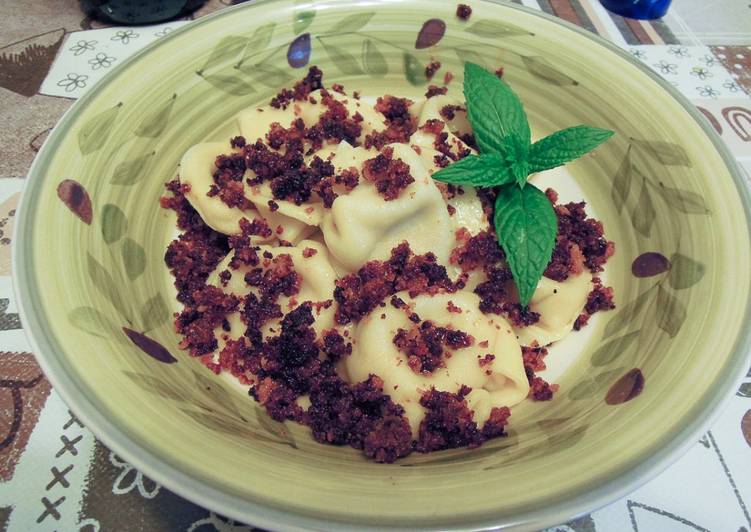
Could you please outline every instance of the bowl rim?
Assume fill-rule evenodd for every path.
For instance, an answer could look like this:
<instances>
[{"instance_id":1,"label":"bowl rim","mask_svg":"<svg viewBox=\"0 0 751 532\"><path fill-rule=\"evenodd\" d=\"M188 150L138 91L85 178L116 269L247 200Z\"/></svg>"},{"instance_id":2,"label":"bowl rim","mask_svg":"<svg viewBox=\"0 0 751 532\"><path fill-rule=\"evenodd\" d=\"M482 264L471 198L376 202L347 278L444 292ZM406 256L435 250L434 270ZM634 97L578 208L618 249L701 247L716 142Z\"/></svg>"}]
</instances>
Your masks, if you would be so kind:
<instances>
[{"instance_id":1,"label":"bowl rim","mask_svg":"<svg viewBox=\"0 0 751 532\"><path fill-rule=\"evenodd\" d=\"M12 246L12 278L17 307L25 335L40 366L56 392L92 433L110 449L163 486L196 504L236 520L271 529L313 530L430 530L436 527L406 522L396 526L368 525L346 520L331 521L320 515L301 513L228 494L162 460L104 416L95 403L79 390L75 382L57 360L58 345L45 334L34 336L34 332L49 329L36 310L39 299L35 286L31 284L34 274L23 267L27 263L33 263L33 250L23 244L25 237L33 231L28 204L33 194L42 187L46 164L40 156L54 149L66 135L68 126L75 116L124 70L162 44L200 25L241 10L264 9L284 0L257 0L256 2L224 8L178 28L163 38L151 43L120 63L66 111L46 140L30 167L18 206ZM751 361L751 299L745 309L742 328L712 394L693 418L648 457L623 474L602 482L577 496L561 500L544 508L480 518L459 524L442 525L443 530L464 530L493 529L524 530L554 525L594 511L621 498L654 478L682 456L719 416L741 382ZM700 126L722 159L736 186L746 219L747 237L751 243L751 188L733 155L708 121L686 96L623 49L600 36L555 16L522 5L507 3L502 0L472 0L523 12L562 26L583 36L638 68L677 101ZM355 0L332 0L337 4L348 4Z\"/></svg>"}]
</instances>

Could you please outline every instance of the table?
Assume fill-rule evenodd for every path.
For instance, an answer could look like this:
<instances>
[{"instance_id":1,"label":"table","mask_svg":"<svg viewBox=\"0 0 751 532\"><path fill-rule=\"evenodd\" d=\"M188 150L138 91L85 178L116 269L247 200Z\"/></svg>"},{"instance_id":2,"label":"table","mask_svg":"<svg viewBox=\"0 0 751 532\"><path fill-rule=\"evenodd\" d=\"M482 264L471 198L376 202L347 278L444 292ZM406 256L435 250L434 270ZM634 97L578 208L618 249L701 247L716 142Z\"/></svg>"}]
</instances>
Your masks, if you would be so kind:
<instances>
[{"instance_id":1,"label":"table","mask_svg":"<svg viewBox=\"0 0 751 532\"><path fill-rule=\"evenodd\" d=\"M166 490L107 449L76 419L42 375L22 331L12 291L10 249L15 210L29 165L52 127L71 103L119 61L188 21L184 20L150 27L110 27L83 17L75 0L23 2L0 0L0 119L4 136L0 148L0 439L0 530L76 530L90 532L102 530L133 530L244 531L253 529L197 506ZM607 13L596 0L514 0L529 7L551 13L612 40L680 89L705 114L745 169L751 173L751 4L746 0L676 0L665 20L648 22L629 20ZM675 464L647 485L609 506L549 530L586 532L701 530L743 532L751 530L751 371L716 424ZM234 2L229 0L210 0L193 17L199 17Z\"/></svg>"}]
</instances>

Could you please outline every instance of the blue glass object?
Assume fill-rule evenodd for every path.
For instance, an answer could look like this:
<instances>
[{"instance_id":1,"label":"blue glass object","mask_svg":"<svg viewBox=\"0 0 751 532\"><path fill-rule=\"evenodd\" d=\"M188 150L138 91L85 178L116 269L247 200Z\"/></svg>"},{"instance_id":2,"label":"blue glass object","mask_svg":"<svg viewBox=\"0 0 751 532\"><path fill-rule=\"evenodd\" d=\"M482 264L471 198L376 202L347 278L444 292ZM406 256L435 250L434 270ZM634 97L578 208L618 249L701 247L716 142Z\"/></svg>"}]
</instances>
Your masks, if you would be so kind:
<instances>
[{"instance_id":1,"label":"blue glass object","mask_svg":"<svg viewBox=\"0 0 751 532\"><path fill-rule=\"evenodd\" d=\"M607 9L622 16L635 19L655 19L663 17L667 12L672 0L600 0L601 4Z\"/></svg>"}]
</instances>

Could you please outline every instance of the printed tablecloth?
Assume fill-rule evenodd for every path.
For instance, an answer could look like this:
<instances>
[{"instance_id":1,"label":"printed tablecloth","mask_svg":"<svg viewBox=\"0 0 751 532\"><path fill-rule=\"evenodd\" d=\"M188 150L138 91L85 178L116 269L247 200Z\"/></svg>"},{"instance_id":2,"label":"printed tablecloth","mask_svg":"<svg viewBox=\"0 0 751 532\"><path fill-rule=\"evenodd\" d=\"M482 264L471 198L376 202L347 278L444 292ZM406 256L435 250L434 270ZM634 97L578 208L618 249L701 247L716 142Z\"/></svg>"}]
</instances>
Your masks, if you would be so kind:
<instances>
[{"instance_id":1,"label":"printed tablecloth","mask_svg":"<svg viewBox=\"0 0 751 532\"><path fill-rule=\"evenodd\" d=\"M0 0L0 123L3 127L0 148L0 530L16 531L29 530L131 530L246 531L252 527L233 522L180 498L146 477L101 444L66 407L40 371L22 331L12 290L10 251L15 210L29 165L52 127L72 102L125 57L189 21L184 20L146 27L108 27L84 17L75 1L38 0L20 3L13 0ZM747 171L751 173L751 7L748 0L676 0L666 19L649 22L629 20L607 13L596 0L514 0L529 7L551 13L610 39L676 86L703 112ZM721 417L684 457L651 482L621 500L591 514L551 529L559 531L665 531L696 530L750 532L751 520L751 370ZM210 0L193 17L199 17L233 3L228 0Z\"/></svg>"}]
</instances>

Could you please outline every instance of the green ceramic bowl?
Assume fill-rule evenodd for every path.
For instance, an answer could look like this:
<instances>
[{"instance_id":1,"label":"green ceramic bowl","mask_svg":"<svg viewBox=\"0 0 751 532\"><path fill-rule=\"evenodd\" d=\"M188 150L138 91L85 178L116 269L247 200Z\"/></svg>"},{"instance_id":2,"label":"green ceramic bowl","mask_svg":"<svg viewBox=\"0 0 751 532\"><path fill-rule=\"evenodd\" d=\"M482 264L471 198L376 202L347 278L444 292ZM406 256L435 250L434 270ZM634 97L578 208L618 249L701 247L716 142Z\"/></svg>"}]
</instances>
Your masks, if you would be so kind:
<instances>
[{"instance_id":1,"label":"green ceramic bowl","mask_svg":"<svg viewBox=\"0 0 751 532\"><path fill-rule=\"evenodd\" d=\"M414 0L373 3L350 0L266 0L221 11L171 34L122 64L76 104L49 137L30 173L17 225L14 273L24 322L43 368L61 396L103 442L157 481L189 499L234 518L267 527L337 529L393 527L459 529L499 526L527 528L560 522L620 497L659 471L696 440L749 363L749 195L729 153L690 103L619 49L583 31L530 10L486 0L472 0L473 15L467 23L455 18L456 3ZM416 96L425 93L424 65L433 57L459 76L464 59L504 70L506 78L524 100L536 136L581 122L615 130L618 134L594 154L571 165L567 195L584 195L617 245L606 279L615 287L618 310L601 314L578 340L551 356L567 365L555 379L562 388L552 403L524 403L513 410L511 435L478 449L413 455L391 466L369 463L355 450L315 444L304 427L273 422L245 395L179 350L170 315L178 307L162 255L174 232L174 218L157 201L185 149L207 138L226 138L233 130L231 116L246 106L266 101L282 86L303 75L305 63L320 65L329 79L371 95L390 93ZM634 277L631 263L640 255L646 266Z\"/></svg>"}]
</instances>

